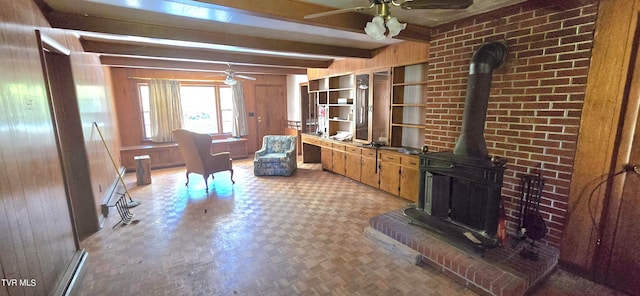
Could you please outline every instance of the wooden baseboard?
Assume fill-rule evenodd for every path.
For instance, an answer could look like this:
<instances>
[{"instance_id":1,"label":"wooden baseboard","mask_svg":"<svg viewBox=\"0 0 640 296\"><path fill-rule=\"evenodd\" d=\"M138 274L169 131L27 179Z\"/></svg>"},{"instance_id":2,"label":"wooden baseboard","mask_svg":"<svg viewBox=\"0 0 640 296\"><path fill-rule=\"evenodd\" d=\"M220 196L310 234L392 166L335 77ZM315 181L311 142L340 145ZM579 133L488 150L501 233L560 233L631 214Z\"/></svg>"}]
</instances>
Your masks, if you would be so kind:
<instances>
[{"instance_id":1,"label":"wooden baseboard","mask_svg":"<svg viewBox=\"0 0 640 296\"><path fill-rule=\"evenodd\" d=\"M86 270L85 265L88 254L84 249L80 249L82 250L77 251L66 270L61 279L58 283L56 287L55 292L51 295L62 296L70 296L79 295L80 286Z\"/></svg>"},{"instance_id":2,"label":"wooden baseboard","mask_svg":"<svg viewBox=\"0 0 640 296\"><path fill-rule=\"evenodd\" d=\"M573 263L559 259L558 263L559 263L560 268L564 270L575 274L581 277L588 279L592 281L596 281L594 277L594 275L592 271Z\"/></svg>"}]
</instances>

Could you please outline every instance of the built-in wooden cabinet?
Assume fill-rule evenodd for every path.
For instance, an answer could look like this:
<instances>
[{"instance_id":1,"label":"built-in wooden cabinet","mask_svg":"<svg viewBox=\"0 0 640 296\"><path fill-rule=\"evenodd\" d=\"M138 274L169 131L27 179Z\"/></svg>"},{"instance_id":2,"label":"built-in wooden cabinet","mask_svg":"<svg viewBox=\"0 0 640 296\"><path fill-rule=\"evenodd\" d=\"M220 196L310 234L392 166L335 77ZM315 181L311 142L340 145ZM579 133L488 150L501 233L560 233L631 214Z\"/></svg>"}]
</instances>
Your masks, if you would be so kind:
<instances>
[{"instance_id":1,"label":"built-in wooden cabinet","mask_svg":"<svg viewBox=\"0 0 640 296\"><path fill-rule=\"evenodd\" d=\"M417 202L419 186L419 155L410 155L392 150L361 147L359 144L351 142L339 142L322 137L305 134L302 139L304 149L303 154L317 154L319 148L320 156L309 157L309 159L321 159L323 169L342 175L354 180L413 202Z\"/></svg>"},{"instance_id":2,"label":"built-in wooden cabinet","mask_svg":"<svg viewBox=\"0 0 640 296\"><path fill-rule=\"evenodd\" d=\"M317 130L326 135L332 136L341 131L351 133L354 141L367 143L374 142L387 146L413 148L420 149L424 143L428 64L424 63L396 66L389 68L363 71L353 74L346 74L317 79L309 81L309 102L314 102L317 109L315 113L309 112L318 118L308 118L307 122L317 122Z\"/></svg>"},{"instance_id":3,"label":"built-in wooden cabinet","mask_svg":"<svg viewBox=\"0 0 640 296\"><path fill-rule=\"evenodd\" d=\"M354 145L374 142L387 146L418 149L424 146L427 81L428 66L425 62L380 69L365 70L352 74L346 74L320 78L309 81L309 102L314 102L317 112L308 112L316 115L317 129L324 138L315 138L323 142L319 150L323 169L328 170L411 201L416 202L418 197L419 175L418 156L406 154L387 149L361 148ZM340 131L352 134L352 141L327 144L335 141L327 139ZM307 135L307 147L312 150L312 155L303 156L305 160L314 158L318 151L312 147L312 140ZM314 122L311 117L307 122Z\"/></svg>"},{"instance_id":4,"label":"built-in wooden cabinet","mask_svg":"<svg viewBox=\"0 0 640 296\"><path fill-rule=\"evenodd\" d=\"M428 68L427 63L416 64L396 67L392 69L393 76L390 121L390 140L391 146L402 147L421 148L424 144L425 119L426 107L427 77Z\"/></svg>"},{"instance_id":5,"label":"built-in wooden cabinet","mask_svg":"<svg viewBox=\"0 0 640 296\"><path fill-rule=\"evenodd\" d=\"M315 113L309 112L316 118L309 118L306 122L317 122L315 132L319 132L331 136L341 132L354 133L354 110L355 92L354 75L350 74L345 74L318 79L309 81L309 89L308 94L309 98L309 102L314 102L317 109Z\"/></svg>"}]
</instances>

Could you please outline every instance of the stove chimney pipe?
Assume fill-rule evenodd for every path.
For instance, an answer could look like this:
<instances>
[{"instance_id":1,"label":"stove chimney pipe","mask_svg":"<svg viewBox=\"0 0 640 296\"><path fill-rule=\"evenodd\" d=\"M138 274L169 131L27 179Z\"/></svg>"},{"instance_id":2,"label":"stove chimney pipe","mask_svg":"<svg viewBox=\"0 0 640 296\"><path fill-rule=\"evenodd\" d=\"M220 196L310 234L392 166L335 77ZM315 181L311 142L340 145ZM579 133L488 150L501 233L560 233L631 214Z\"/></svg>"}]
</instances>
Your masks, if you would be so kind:
<instances>
[{"instance_id":1,"label":"stove chimney pipe","mask_svg":"<svg viewBox=\"0 0 640 296\"><path fill-rule=\"evenodd\" d=\"M503 65L506 59L508 53L506 45L500 42L493 42L481 46L473 55L470 66L468 83L463 114L462 131L454 150L453 154L467 156L477 158L488 158L488 153L484 135L484 131L493 70Z\"/></svg>"}]
</instances>

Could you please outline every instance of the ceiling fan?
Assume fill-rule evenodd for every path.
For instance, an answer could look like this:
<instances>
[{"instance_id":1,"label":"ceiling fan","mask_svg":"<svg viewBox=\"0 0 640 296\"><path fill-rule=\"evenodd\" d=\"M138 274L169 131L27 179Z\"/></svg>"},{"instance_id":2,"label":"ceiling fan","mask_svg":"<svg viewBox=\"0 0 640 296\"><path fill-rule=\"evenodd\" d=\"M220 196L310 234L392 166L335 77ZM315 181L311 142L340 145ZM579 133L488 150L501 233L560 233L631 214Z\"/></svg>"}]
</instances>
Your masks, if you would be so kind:
<instances>
[{"instance_id":1,"label":"ceiling fan","mask_svg":"<svg viewBox=\"0 0 640 296\"><path fill-rule=\"evenodd\" d=\"M235 85L237 82L236 77L239 78L249 80L256 80L256 78L244 75L238 74L233 69L232 71L231 66L232 65L228 64L228 68L224 72L225 77L222 81L224 84L229 85Z\"/></svg>"},{"instance_id":2,"label":"ceiling fan","mask_svg":"<svg viewBox=\"0 0 640 296\"><path fill-rule=\"evenodd\" d=\"M307 15L303 18L309 19L349 12L358 12L374 8L376 8L376 14L371 22L368 22L365 31L368 35L377 40L380 40L398 35L407 25L399 22L396 18L391 16L390 10L390 6L399 7L406 10L421 9L465 9L473 4L473 0L403 0L369 0L370 6L355 7L335 10ZM385 37L385 35L388 29L388 33Z\"/></svg>"}]
</instances>

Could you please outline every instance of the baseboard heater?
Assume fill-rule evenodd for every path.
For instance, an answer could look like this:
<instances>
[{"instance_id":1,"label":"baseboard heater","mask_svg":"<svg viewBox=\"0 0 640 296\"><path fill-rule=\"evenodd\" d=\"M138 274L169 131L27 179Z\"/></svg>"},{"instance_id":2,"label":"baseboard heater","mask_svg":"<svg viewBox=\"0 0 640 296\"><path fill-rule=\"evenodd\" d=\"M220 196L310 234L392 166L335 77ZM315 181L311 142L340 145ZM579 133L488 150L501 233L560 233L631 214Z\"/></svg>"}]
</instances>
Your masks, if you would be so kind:
<instances>
[{"instance_id":1,"label":"baseboard heater","mask_svg":"<svg viewBox=\"0 0 640 296\"><path fill-rule=\"evenodd\" d=\"M102 200L101 209L102 216L100 218L100 227L102 228L104 221L105 218L108 217L109 211L109 206L114 204L115 202L116 201L112 202L113 198L114 195L121 186L117 177L116 178L111 185L109 190L107 192ZM124 175L126 169L124 167L120 167L120 175Z\"/></svg>"},{"instance_id":2,"label":"baseboard heater","mask_svg":"<svg viewBox=\"0 0 640 296\"><path fill-rule=\"evenodd\" d=\"M85 265L88 253L83 249L76 252L60 281L59 281L54 293L51 295L62 296L68 296L79 295L80 285L84 276L85 270Z\"/></svg>"}]
</instances>

